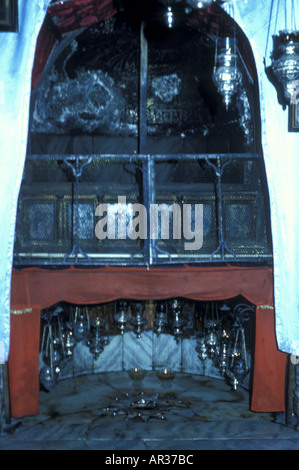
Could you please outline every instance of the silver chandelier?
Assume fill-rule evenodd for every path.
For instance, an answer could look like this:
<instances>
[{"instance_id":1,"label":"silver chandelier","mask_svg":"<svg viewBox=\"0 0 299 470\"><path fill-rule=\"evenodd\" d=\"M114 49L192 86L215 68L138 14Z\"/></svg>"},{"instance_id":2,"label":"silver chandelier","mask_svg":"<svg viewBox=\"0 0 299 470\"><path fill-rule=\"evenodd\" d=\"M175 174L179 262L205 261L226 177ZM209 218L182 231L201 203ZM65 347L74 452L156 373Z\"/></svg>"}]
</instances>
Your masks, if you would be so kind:
<instances>
[{"instance_id":1,"label":"silver chandelier","mask_svg":"<svg viewBox=\"0 0 299 470\"><path fill-rule=\"evenodd\" d=\"M276 14L274 24L274 31L272 31L273 48L270 56L271 60L271 69L276 79L281 86L286 103L290 104L296 90L297 81L299 80L299 32L296 27L296 23L295 0L284 0L282 7L279 0L277 0L276 9ZM275 1L273 0L271 2L270 16L267 41L266 43L265 62L267 58L267 48L273 20L272 17ZM280 30L277 35L276 30L278 22L281 27L284 16L284 30Z\"/></svg>"}]
</instances>

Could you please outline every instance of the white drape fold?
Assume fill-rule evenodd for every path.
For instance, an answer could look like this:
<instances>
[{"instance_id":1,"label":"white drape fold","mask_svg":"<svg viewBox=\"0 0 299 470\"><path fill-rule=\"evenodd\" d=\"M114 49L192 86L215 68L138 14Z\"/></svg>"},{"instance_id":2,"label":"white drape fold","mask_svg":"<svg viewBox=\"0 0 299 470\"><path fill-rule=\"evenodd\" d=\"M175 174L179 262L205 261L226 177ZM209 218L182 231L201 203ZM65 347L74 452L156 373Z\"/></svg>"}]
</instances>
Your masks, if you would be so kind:
<instances>
[{"instance_id":1,"label":"white drape fold","mask_svg":"<svg viewBox=\"0 0 299 470\"><path fill-rule=\"evenodd\" d=\"M274 279L274 293L276 328L276 336L278 349L287 353L299 355L299 185L298 181L299 169L299 134L288 132L288 109L284 110L278 102L276 91L265 74L264 63L269 26L271 0L234 0L234 11L235 19L249 40L255 59L258 73L260 97L262 132L262 143L270 200L271 220L273 247ZM272 34L285 29L285 15L284 2L281 3L277 18L275 13L276 29L270 24L270 35L267 50L266 65L270 65L270 55L272 48ZM296 22L298 26L298 15L298 7Z\"/></svg>"},{"instance_id":2,"label":"white drape fold","mask_svg":"<svg viewBox=\"0 0 299 470\"><path fill-rule=\"evenodd\" d=\"M19 0L18 5L19 13L19 33L0 33L0 168L1 179L0 192L0 310L0 363L8 361L10 332L10 289L17 201L22 177L27 145L27 141L31 85L31 77L37 38L50 0Z\"/></svg>"}]
</instances>

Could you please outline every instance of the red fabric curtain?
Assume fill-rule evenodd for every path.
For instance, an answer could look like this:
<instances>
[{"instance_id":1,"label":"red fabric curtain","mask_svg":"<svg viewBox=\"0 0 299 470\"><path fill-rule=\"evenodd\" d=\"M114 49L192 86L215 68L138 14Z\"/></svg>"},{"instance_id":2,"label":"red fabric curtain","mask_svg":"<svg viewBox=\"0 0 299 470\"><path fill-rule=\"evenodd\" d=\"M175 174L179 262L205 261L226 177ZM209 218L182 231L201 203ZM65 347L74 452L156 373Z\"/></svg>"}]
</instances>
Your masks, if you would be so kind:
<instances>
[{"instance_id":1,"label":"red fabric curtain","mask_svg":"<svg viewBox=\"0 0 299 470\"><path fill-rule=\"evenodd\" d=\"M48 12L52 18L54 18L60 33L63 34L83 27L92 25L93 24L107 19L114 15L117 11L115 7L115 0L74 0L63 3L54 4L48 8Z\"/></svg>"},{"instance_id":2,"label":"red fabric curtain","mask_svg":"<svg viewBox=\"0 0 299 470\"><path fill-rule=\"evenodd\" d=\"M274 311L267 308L256 308L256 333L255 340L254 363L253 388L254 392L252 395L251 406L251 411L265 411L269 412L276 411L285 411L285 382L286 360L287 354L277 350L277 346L275 336L275 324ZM275 408L272 407L275 402Z\"/></svg>"},{"instance_id":3,"label":"red fabric curtain","mask_svg":"<svg viewBox=\"0 0 299 470\"><path fill-rule=\"evenodd\" d=\"M15 305L12 310L11 318L10 339L10 348L8 364L10 399L10 409L12 417L18 418L38 414L39 408L39 369L38 365L39 357L40 325L40 306L31 305L30 309L24 305Z\"/></svg>"},{"instance_id":4,"label":"red fabric curtain","mask_svg":"<svg viewBox=\"0 0 299 470\"><path fill-rule=\"evenodd\" d=\"M102 268L77 269L72 267L65 270L53 270L30 268L19 271L13 270L12 295L12 303L21 304L20 299L26 302L40 305L44 308L62 300L84 304L89 304L107 302L121 298L125 299L154 300L171 298L175 296L184 297L195 300L220 300L241 295L255 305L273 305L273 287L272 270L268 268L232 267L195 267L185 266L181 268L159 268L127 267L123 268L106 266Z\"/></svg>"},{"instance_id":5,"label":"red fabric curtain","mask_svg":"<svg viewBox=\"0 0 299 470\"><path fill-rule=\"evenodd\" d=\"M30 268L19 271L14 270L12 275L11 308L15 309L21 304L23 308L39 305L41 309L61 301L82 304L94 304L112 301L119 298L137 300L156 300L177 297L183 297L195 300L221 300L241 295L257 306L253 388L251 410L269 412L284 411L284 394L286 355L277 350L274 327L273 290L272 270L267 268L223 267L193 267L185 266L181 268L130 268L106 267L95 269L81 269L71 268L64 270L51 270ZM27 393L28 401L24 399L24 369L16 364L23 361L23 341L26 341L26 347L31 348L31 353L27 355L30 363L27 367L28 374L32 373L35 380L38 369L39 339L39 318L35 315L31 320L35 322L34 333L27 337L28 325L25 325L27 315L14 315L12 326L10 361L10 370L13 375L14 386L11 391L11 401L14 405L13 409L22 410L24 417L32 408L32 400L38 407L38 394ZM20 376L20 394L18 387L18 376ZM27 376L26 383L31 382ZM24 327L25 337L22 333Z\"/></svg>"}]
</instances>

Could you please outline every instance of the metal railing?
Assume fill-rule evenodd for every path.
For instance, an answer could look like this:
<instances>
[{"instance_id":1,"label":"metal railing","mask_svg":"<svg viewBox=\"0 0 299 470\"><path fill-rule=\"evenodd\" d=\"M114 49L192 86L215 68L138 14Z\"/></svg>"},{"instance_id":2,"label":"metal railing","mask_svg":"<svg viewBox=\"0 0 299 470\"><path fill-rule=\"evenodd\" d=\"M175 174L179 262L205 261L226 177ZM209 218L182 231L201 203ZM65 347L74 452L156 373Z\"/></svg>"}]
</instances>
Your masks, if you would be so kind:
<instances>
[{"instance_id":1,"label":"metal railing","mask_svg":"<svg viewBox=\"0 0 299 470\"><path fill-rule=\"evenodd\" d=\"M268 263L272 260L271 238L266 186L261 154L177 154L155 155L135 154L131 155L28 155L19 200L19 209L17 218L14 262L16 266L31 265L158 265L162 264L243 262ZM195 205L203 205L203 243L199 250L184 250L184 237L173 237L173 227L167 240L161 234L161 220L158 229L158 238L150 235L150 207L155 204L170 208L174 203L179 210L189 203L193 233L195 229ZM107 204L111 213L105 216L114 218L119 196L127 198L124 215L128 223L132 222L132 210L137 203L145 208L147 233L142 239L125 235L99 239L95 233L97 220L96 209L101 204ZM175 223L171 209L168 214L169 222Z\"/></svg>"}]
</instances>

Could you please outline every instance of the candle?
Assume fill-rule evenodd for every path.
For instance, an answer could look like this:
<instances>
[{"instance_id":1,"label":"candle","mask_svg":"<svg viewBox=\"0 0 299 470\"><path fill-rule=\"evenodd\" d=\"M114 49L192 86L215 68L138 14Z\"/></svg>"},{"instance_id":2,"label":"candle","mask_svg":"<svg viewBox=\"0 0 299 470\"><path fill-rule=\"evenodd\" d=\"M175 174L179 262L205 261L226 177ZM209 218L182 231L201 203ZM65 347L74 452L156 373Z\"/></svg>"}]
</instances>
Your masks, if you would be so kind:
<instances>
[{"instance_id":1,"label":"candle","mask_svg":"<svg viewBox=\"0 0 299 470\"><path fill-rule=\"evenodd\" d=\"M167 369L165 367L164 372L165 376L167 373Z\"/></svg>"}]
</instances>

